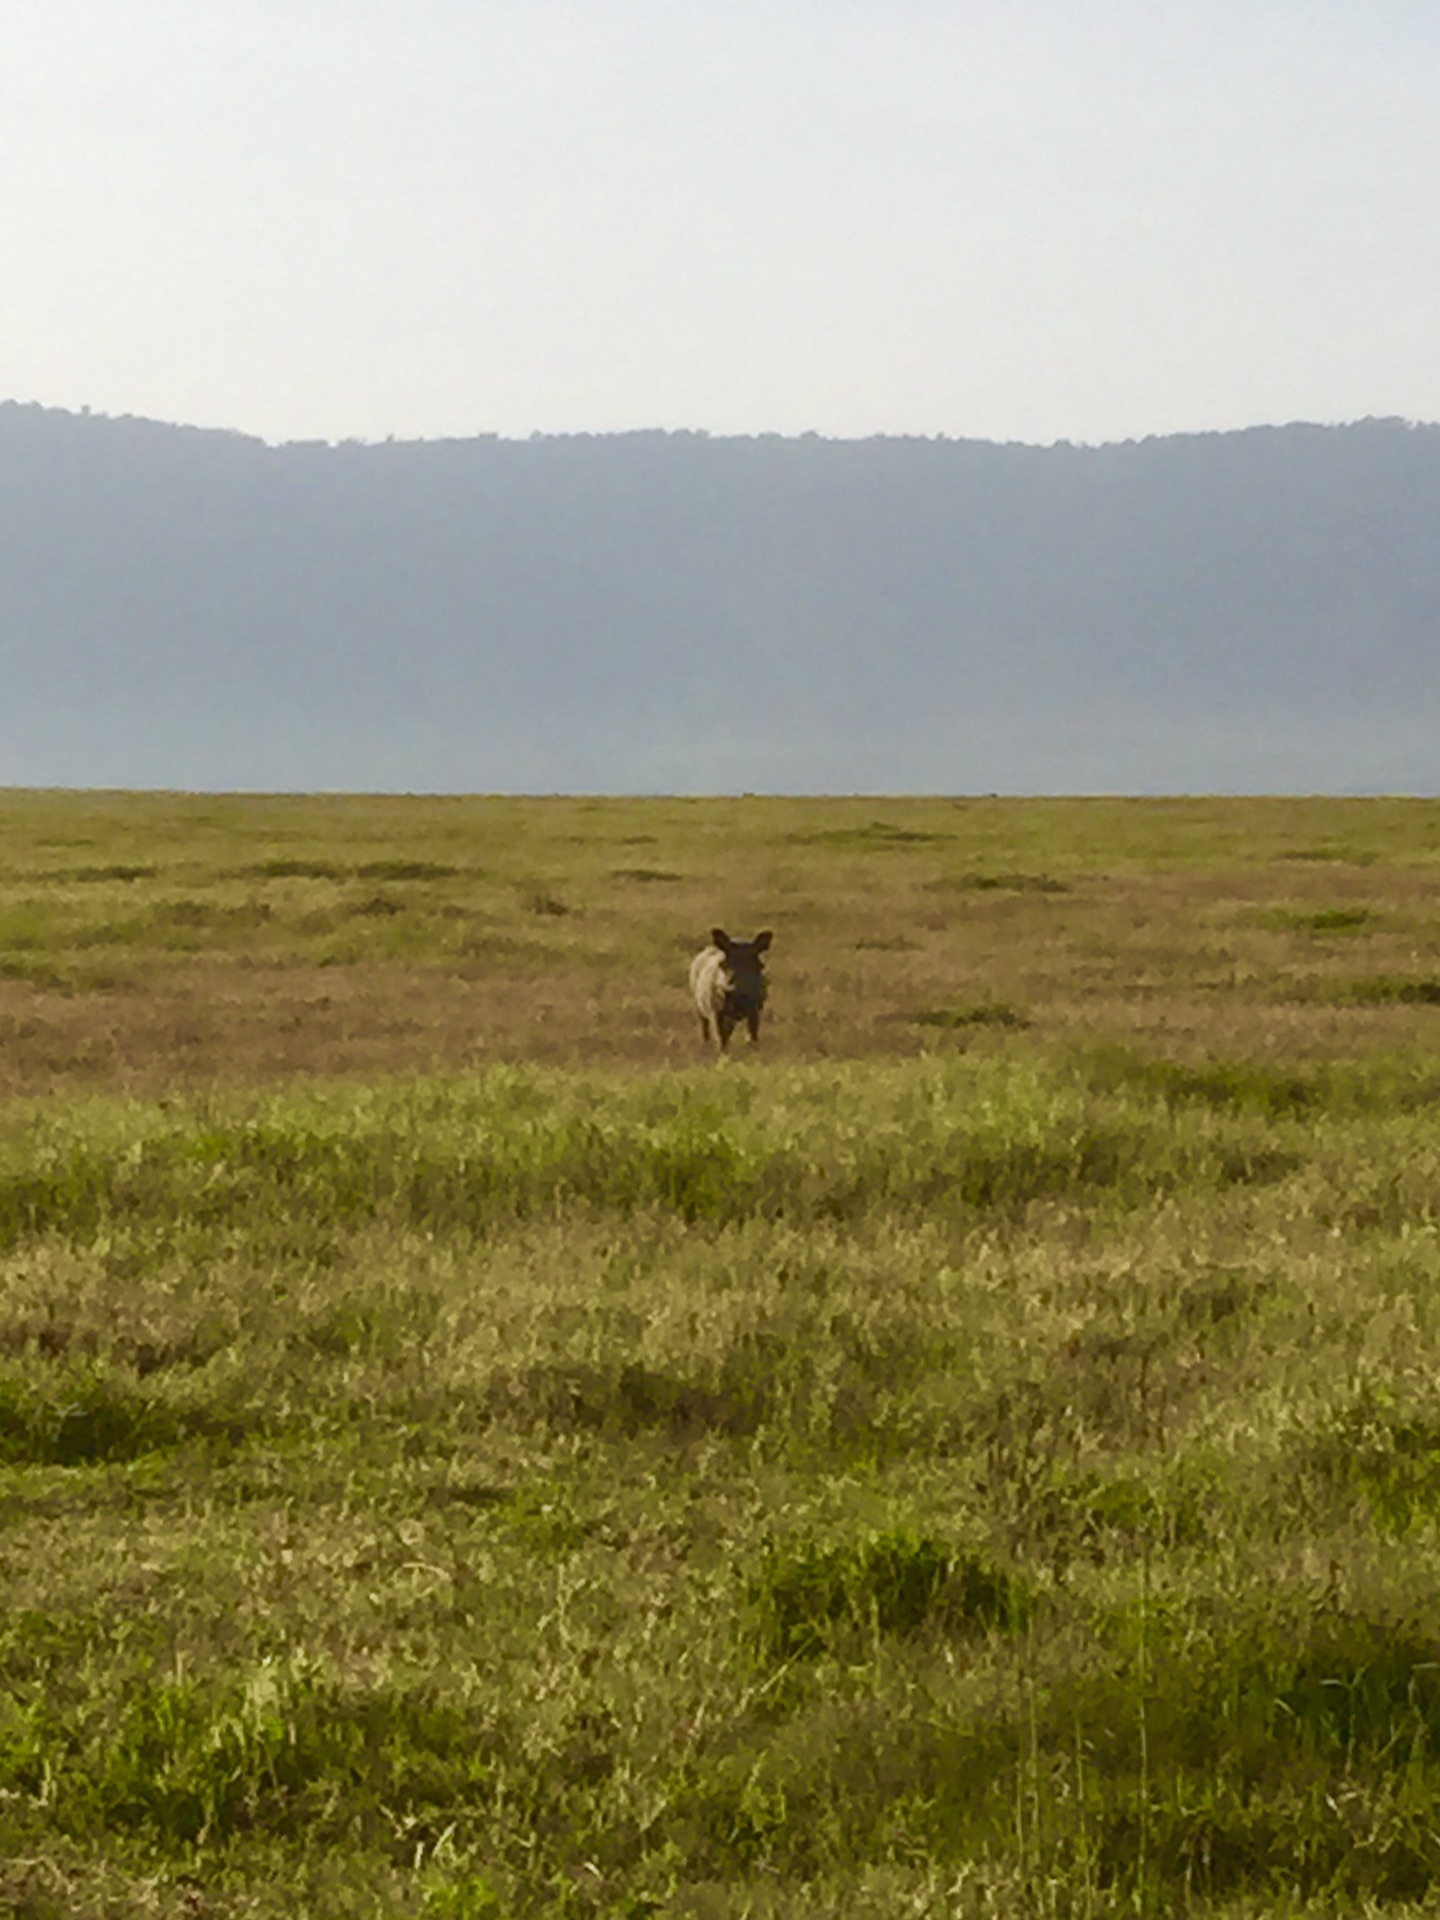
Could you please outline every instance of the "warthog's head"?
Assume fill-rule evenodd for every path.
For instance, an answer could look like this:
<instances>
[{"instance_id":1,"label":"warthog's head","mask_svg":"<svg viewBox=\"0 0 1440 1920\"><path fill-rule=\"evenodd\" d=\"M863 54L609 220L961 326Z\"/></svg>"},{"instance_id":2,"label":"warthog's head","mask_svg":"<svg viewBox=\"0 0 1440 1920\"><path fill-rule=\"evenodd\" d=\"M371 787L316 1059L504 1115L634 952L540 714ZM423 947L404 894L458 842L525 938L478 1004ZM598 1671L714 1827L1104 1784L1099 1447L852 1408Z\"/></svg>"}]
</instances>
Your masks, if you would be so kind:
<instances>
[{"instance_id":1,"label":"warthog's head","mask_svg":"<svg viewBox=\"0 0 1440 1920\"><path fill-rule=\"evenodd\" d=\"M738 1016L759 1011L765 1002L766 986L763 957L774 938L770 930L762 931L749 941L732 940L723 929L714 928L711 935L712 943L723 955L723 977L729 1010Z\"/></svg>"}]
</instances>

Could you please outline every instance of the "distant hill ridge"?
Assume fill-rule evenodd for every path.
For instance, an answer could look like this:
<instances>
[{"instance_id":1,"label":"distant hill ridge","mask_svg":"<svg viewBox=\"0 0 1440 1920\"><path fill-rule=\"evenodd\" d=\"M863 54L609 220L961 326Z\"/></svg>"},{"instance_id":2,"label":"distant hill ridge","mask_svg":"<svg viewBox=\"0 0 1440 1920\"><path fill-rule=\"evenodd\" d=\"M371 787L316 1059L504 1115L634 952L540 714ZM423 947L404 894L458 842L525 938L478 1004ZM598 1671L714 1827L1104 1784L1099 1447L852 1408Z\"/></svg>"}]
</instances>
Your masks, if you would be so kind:
<instances>
[{"instance_id":1,"label":"distant hill ridge","mask_svg":"<svg viewBox=\"0 0 1440 1920\"><path fill-rule=\"evenodd\" d=\"M1333 427L1295 425L1076 448L888 437L860 441L667 433L271 446L238 434L0 404L0 782L7 784L528 791L1440 791L1440 427L1380 419Z\"/></svg>"}]
</instances>

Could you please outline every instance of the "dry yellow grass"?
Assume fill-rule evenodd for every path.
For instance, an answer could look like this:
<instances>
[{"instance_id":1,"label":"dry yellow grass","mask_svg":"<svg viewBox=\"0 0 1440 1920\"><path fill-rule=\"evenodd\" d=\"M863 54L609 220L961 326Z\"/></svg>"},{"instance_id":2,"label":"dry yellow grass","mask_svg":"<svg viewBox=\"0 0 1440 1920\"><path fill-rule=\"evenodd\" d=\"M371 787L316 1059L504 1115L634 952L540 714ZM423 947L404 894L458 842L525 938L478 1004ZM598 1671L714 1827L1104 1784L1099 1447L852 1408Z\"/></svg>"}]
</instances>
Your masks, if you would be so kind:
<instances>
[{"instance_id":1,"label":"dry yellow grass","mask_svg":"<svg viewBox=\"0 0 1440 1920\"><path fill-rule=\"evenodd\" d=\"M379 1074L518 1060L656 1066L697 1057L685 966L712 926L777 928L764 1052L779 1059L903 1055L1028 1028L1040 1040L1123 1038L1183 1051L1343 1055L1427 1046L1438 1015L1426 999L1440 970L1440 805L1396 800L1139 801L403 799L9 793L0 802L0 1093L265 1082L300 1075Z\"/></svg>"}]
</instances>

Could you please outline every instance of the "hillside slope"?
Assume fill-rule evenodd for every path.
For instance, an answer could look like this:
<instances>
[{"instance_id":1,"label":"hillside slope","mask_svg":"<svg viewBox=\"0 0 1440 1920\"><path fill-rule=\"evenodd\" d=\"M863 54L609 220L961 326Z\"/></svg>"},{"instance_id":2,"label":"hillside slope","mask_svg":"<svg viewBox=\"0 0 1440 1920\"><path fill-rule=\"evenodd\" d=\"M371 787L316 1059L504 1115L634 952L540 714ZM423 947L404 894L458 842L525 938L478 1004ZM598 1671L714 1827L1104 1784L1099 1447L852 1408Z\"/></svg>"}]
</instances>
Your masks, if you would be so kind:
<instances>
[{"instance_id":1,"label":"hillside slope","mask_svg":"<svg viewBox=\"0 0 1440 1920\"><path fill-rule=\"evenodd\" d=\"M1440 428L1376 420L1338 428L1294 426L1083 448L915 440L721 439L675 434L272 447L241 435L0 405L0 780L12 784L468 790L1428 790L1440 786L1435 659L1440 606Z\"/></svg>"}]
</instances>

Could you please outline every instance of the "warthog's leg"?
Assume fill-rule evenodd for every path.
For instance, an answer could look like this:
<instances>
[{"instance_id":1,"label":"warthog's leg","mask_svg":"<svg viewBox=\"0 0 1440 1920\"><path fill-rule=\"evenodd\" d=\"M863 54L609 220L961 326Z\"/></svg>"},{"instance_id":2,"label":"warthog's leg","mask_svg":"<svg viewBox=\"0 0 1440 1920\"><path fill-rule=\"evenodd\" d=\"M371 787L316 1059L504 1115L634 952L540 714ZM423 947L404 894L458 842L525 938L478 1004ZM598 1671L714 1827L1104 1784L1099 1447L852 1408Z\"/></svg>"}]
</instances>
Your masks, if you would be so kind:
<instances>
[{"instance_id":1,"label":"warthog's leg","mask_svg":"<svg viewBox=\"0 0 1440 1920\"><path fill-rule=\"evenodd\" d=\"M759 1008L746 1013L746 1020L750 1041L754 1045L758 1040L760 1016Z\"/></svg>"},{"instance_id":2,"label":"warthog's leg","mask_svg":"<svg viewBox=\"0 0 1440 1920\"><path fill-rule=\"evenodd\" d=\"M703 1044L708 1048L713 1038L711 1024L707 1016L702 1013L699 1017L699 1021Z\"/></svg>"},{"instance_id":3,"label":"warthog's leg","mask_svg":"<svg viewBox=\"0 0 1440 1920\"><path fill-rule=\"evenodd\" d=\"M722 1011L716 1015L716 1028L720 1051L723 1055L728 1049L728 1045L736 1023L733 1015Z\"/></svg>"}]
</instances>

